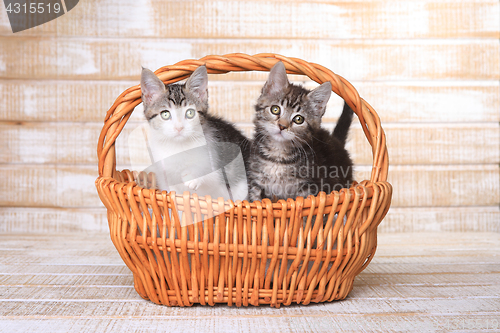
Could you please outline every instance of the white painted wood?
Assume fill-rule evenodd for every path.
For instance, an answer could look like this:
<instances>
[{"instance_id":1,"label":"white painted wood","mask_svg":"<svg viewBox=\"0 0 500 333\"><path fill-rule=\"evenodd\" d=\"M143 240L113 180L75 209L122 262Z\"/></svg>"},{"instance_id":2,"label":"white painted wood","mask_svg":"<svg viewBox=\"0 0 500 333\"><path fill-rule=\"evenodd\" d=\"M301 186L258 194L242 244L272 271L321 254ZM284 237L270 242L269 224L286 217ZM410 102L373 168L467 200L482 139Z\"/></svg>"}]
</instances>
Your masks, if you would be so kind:
<instances>
[{"instance_id":1,"label":"white painted wood","mask_svg":"<svg viewBox=\"0 0 500 333\"><path fill-rule=\"evenodd\" d=\"M5 101L0 107L0 116L2 120L21 121L72 121L82 122L93 121L102 123L106 113L117 97L126 89L140 82L128 81L123 82L113 81L102 82L96 81L62 81L52 80L48 81L20 80L0 80L0 95Z\"/></svg>"},{"instance_id":2,"label":"white painted wood","mask_svg":"<svg viewBox=\"0 0 500 333\"><path fill-rule=\"evenodd\" d=\"M394 188L392 207L398 207L433 206L437 207L456 206L489 206L498 204L500 185L500 175L497 165L483 165L427 166L390 166L390 181ZM7 181L0 183L0 205L6 206L37 207L76 207L89 208L102 207L94 183L97 176L96 167L84 166L35 165L29 164L21 168L15 165L0 165L0 177ZM370 179L371 167L358 165L355 169L355 179L360 180Z\"/></svg>"},{"instance_id":3,"label":"white painted wood","mask_svg":"<svg viewBox=\"0 0 500 333\"><path fill-rule=\"evenodd\" d=\"M322 65L350 80L496 80L500 75L500 46L496 39L438 39L412 40L402 39L380 40L323 40L318 48L318 40L295 40L291 42L286 40L260 39L148 39L141 41L129 38L109 39L104 42L97 38L82 39L65 37L57 37L57 48L54 50L54 37L0 37L0 62L10 66L0 66L0 77L12 79L59 79L120 80L124 79L138 81L139 77L138 69L142 67L157 68L186 59L196 59L211 54L224 54L238 52L253 54L264 52L271 52L308 60ZM264 81L268 74L263 73L241 74L216 75L215 80L247 79ZM116 61L116 54L127 61Z\"/></svg>"},{"instance_id":4,"label":"white painted wood","mask_svg":"<svg viewBox=\"0 0 500 333\"><path fill-rule=\"evenodd\" d=\"M496 206L479 206L475 207L410 207L406 208L398 207L392 207L383 222L379 225L378 230L382 232L448 232L455 231L470 232L477 231L481 232L488 231L500 232L500 207Z\"/></svg>"},{"instance_id":5,"label":"white painted wood","mask_svg":"<svg viewBox=\"0 0 500 333\"><path fill-rule=\"evenodd\" d=\"M464 288L464 291L488 290L484 288L497 288L498 284L494 283L500 278L500 273L489 272L480 274L472 274L468 271L457 273L447 271L442 274L438 271L426 270L424 275L421 269L422 264L412 264L413 272L405 269L403 274L395 274L379 268L378 262L374 262L355 279L354 286L351 296L356 295L356 298L366 297L373 292L368 286L381 290L385 288L395 290L401 289L399 293L412 294L404 289L421 287L427 290L436 290L439 294L441 288L448 293L451 288ZM112 288L133 289L133 274L125 267L121 267L124 273L112 273L110 269L108 274L90 273L98 268L102 271L116 266L82 266L81 274L68 273L69 270L74 271L74 266L62 266L65 270L61 274L61 265L55 266L43 266L39 265L31 267L52 267L53 271L42 273L32 273L33 269L29 270L27 266L22 266L14 273L10 266L5 268L0 275L0 288L8 288L12 287L19 288L19 294L29 299L30 295L26 295L22 287L32 291L38 288L80 288L82 293L88 293L95 288L108 288L109 294L113 294ZM464 256L459 258L453 257L446 257L447 263L463 260ZM7 297L19 297L14 293L6 293ZM467 264L466 269L475 268L471 264ZM419 293L422 298L421 291L417 291L415 297ZM125 290L117 291L123 295ZM497 259L495 268L500 264ZM134 300L137 295L130 295ZM408 266L408 262L400 265ZM459 267L458 263L452 267ZM431 266L437 267L440 263ZM397 267L394 262L393 266Z\"/></svg>"},{"instance_id":6,"label":"white painted wood","mask_svg":"<svg viewBox=\"0 0 500 333\"><path fill-rule=\"evenodd\" d=\"M33 165L25 164L21 167L14 164L8 164L6 165L0 165L0 178L6 180L1 183L0 206L48 207L102 207L102 204L98 197L94 182L98 176L97 167L81 166Z\"/></svg>"},{"instance_id":7,"label":"white painted wood","mask_svg":"<svg viewBox=\"0 0 500 333\"><path fill-rule=\"evenodd\" d=\"M423 122L428 123L469 122L500 122L500 98L498 81L430 81L380 82L351 81L362 97L373 106L381 118L384 125L393 122ZM136 81L66 81L0 80L0 98L6 102L0 104L0 119L7 121L42 121L103 122L105 113L121 93L128 88L139 84L138 77ZM209 82L209 100L211 111L235 122L248 122L254 114L254 105L264 82L242 81L232 82L216 81L213 74ZM323 122L336 121L341 112L343 101L334 94L331 98ZM134 111L130 121L143 119L142 107L138 106ZM303 79L305 86L310 88L314 85Z\"/></svg>"},{"instance_id":8,"label":"white painted wood","mask_svg":"<svg viewBox=\"0 0 500 333\"><path fill-rule=\"evenodd\" d=\"M319 332L356 332L381 329L385 332L447 332L451 329L462 330L469 327L473 328L482 326L475 326L475 321L480 325L480 323L495 323L496 317L491 315L482 314L478 315L471 315L466 322L463 315L416 315L408 314L404 316L390 315L331 315L299 317L295 316L271 315L256 319L254 317L241 315L230 317L221 315L216 318L197 318L195 322L189 322L187 318L178 319L150 318L143 318L83 319L76 321L69 319L53 319L45 318L41 321L37 319L30 319L20 322L13 320L5 320L6 329L11 330L15 328L25 332L81 332L85 331L118 332L139 332L146 327L151 331L174 332L189 332L195 333L200 331L228 333L239 332L252 332L256 330L267 333L280 332L314 331Z\"/></svg>"},{"instance_id":9,"label":"white painted wood","mask_svg":"<svg viewBox=\"0 0 500 333\"><path fill-rule=\"evenodd\" d=\"M356 332L383 328L385 332L413 331L418 332L461 330L459 331L482 331L487 324L492 332L499 315L498 277L500 238L499 233L422 233L412 234L392 233L379 235L377 253L367 269L356 278L354 289L345 301L272 309L267 306L240 308L223 306L211 307L171 308L143 300L134 292L130 273L121 261L106 234L94 234L67 233L63 234L31 235L27 234L0 235L0 249L2 253L0 265L0 331L46 332L86 332L90 331L117 332L152 331L150 330L196 332L202 329L207 332L253 332L256 328L263 332L332 331ZM90 264L98 253L102 259ZM5 262L12 255L14 260Z\"/></svg>"},{"instance_id":10,"label":"white painted wood","mask_svg":"<svg viewBox=\"0 0 500 333\"><path fill-rule=\"evenodd\" d=\"M0 207L0 233L43 233L66 232L100 232L105 233L109 232L108 222L106 214L106 210L104 207L94 208L59 208L37 207Z\"/></svg>"},{"instance_id":11,"label":"white painted wood","mask_svg":"<svg viewBox=\"0 0 500 333\"><path fill-rule=\"evenodd\" d=\"M420 122L433 123L456 122L498 122L500 118L498 110L500 106L500 89L497 84L490 81L467 81L463 80L449 81L433 81L383 82L353 82L361 96L374 107L384 124L391 122Z\"/></svg>"},{"instance_id":12,"label":"white painted wood","mask_svg":"<svg viewBox=\"0 0 500 333\"><path fill-rule=\"evenodd\" d=\"M173 332L189 332L195 333L200 331L228 333L239 332L252 332L256 330L267 333L278 332L291 332L304 331L329 332L333 330L340 332L356 332L372 330L379 330L383 328L384 332L431 332L436 331L446 332L451 329L462 330L468 327L476 328L473 321L477 320L478 325L495 322L495 316L485 314L471 315L467 321L462 322L464 315L445 314L431 315L418 315L408 314L403 316L391 315L364 315L348 314L309 316L283 315L278 310L278 314L269 314L265 317L257 317L239 314L232 317L221 314L215 318L202 316L194 321L185 317L179 318L169 318L168 312L160 317L138 317L123 318L118 315L111 319L83 319L79 320L44 318L40 321L41 316L21 322L6 318L5 327L11 331L15 328L25 332L88 332L140 332L147 327L150 331ZM107 311L103 307L100 311Z\"/></svg>"},{"instance_id":13,"label":"white painted wood","mask_svg":"<svg viewBox=\"0 0 500 333\"><path fill-rule=\"evenodd\" d=\"M500 232L500 208L496 206L470 206L468 207L392 207L388 214L378 228L379 232L451 232L455 231L466 232ZM100 232L105 233L109 232L107 217L105 208L58 208L36 207L0 207L0 233L36 233L40 234L58 232ZM0 267L0 272L4 271Z\"/></svg>"},{"instance_id":14,"label":"white painted wood","mask_svg":"<svg viewBox=\"0 0 500 333\"><path fill-rule=\"evenodd\" d=\"M21 278L25 275L32 277L36 275L45 276L76 276L91 276L89 277L110 276L128 278L132 277L132 273L130 271L123 263L119 257L112 256L105 265L95 264L82 264L78 262L74 262L70 265L60 265L49 263L45 263L41 265L35 265L31 263L26 264L19 262L14 265L4 263L0 263L0 268L3 275L7 278L9 276ZM94 248L96 248L103 244L107 250L114 245L103 242L92 242ZM106 233L102 233L101 237L107 237ZM68 234L67 232L60 234L60 236ZM15 233L16 237L18 237L19 233ZM39 233L36 237L41 237ZM35 236L31 232L30 235ZM54 233L49 234L54 236Z\"/></svg>"},{"instance_id":15,"label":"white painted wood","mask_svg":"<svg viewBox=\"0 0 500 333\"><path fill-rule=\"evenodd\" d=\"M389 168L390 175L388 179L393 186L393 202L392 207L426 207L449 206L480 206L497 205L500 188L500 175L498 165L435 166L416 166L393 166ZM357 179L365 178L361 172Z\"/></svg>"},{"instance_id":16,"label":"white painted wood","mask_svg":"<svg viewBox=\"0 0 500 333\"><path fill-rule=\"evenodd\" d=\"M135 302L142 300L133 287L133 279L128 278L127 285L108 285L102 286L78 284L78 281L69 281L71 285L38 285L30 283L18 284L2 284L0 287L0 292L3 296L1 301L7 302L10 301L55 301L61 303L67 301L75 301L101 299L105 295L108 300L119 302L128 301ZM454 286L438 285L417 285L413 286L389 285L371 285L368 287L365 285L356 286L358 287L350 293L349 297L359 301L364 300L371 300L375 298L383 300L399 300L404 299L403 295L411 295L412 298L419 300L424 299L439 300L454 295L460 295L460 298L494 298L491 296L500 294L500 285L492 283L491 278L499 276L495 275L490 277L489 283L485 286L476 284L467 286L465 285Z\"/></svg>"},{"instance_id":17,"label":"white painted wood","mask_svg":"<svg viewBox=\"0 0 500 333\"><path fill-rule=\"evenodd\" d=\"M493 164L500 160L500 127L498 123L454 124L401 124L388 124L384 127L387 137L387 142L392 164L468 164L472 163ZM102 128L101 123L37 122L18 123L14 122L0 122L0 138L7 146L0 153L0 163L83 164L97 165L96 142ZM149 156L145 147L132 145L128 135L143 123L129 122L117 141L117 163L131 165L130 157L147 164ZM350 133L350 138L347 148L353 157L355 165L369 165L373 163L371 149L359 124L353 124ZM239 127L247 133L253 132L253 124L243 122ZM330 130L334 127L332 123L325 123L324 127ZM142 159L143 154L147 157Z\"/></svg>"},{"instance_id":18,"label":"white painted wood","mask_svg":"<svg viewBox=\"0 0 500 333\"><path fill-rule=\"evenodd\" d=\"M386 133L391 166L389 180L394 186L393 208L379 229L385 231L499 231L500 175L500 85L500 3L496 0L414 0L402 1L362 0L358 1L316 0L175 1L89 0L78 4L71 12L50 23L12 35L5 10L0 12L0 154L0 230L6 232L107 231L104 211L95 191L97 137L106 111L123 90L139 83L140 65L154 69L189 58L199 58L208 54L275 52L319 63L347 78L380 115ZM266 77L267 73L233 73L210 76L210 102L214 112L232 120L250 134L254 102ZM369 178L370 150L358 126L353 126L349 148L356 163L358 179ZM342 108L341 98L333 97L324 119L326 126L332 127ZM117 141L118 162L121 168L127 164L126 134ZM131 121L143 118L139 107ZM305 82L305 78L292 76L298 82Z\"/></svg>"},{"instance_id":19,"label":"white painted wood","mask_svg":"<svg viewBox=\"0 0 500 333\"><path fill-rule=\"evenodd\" d=\"M189 1L111 1L101 2L93 0L80 3L69 14L45 25L20 33L24 35L81 36L112 37L163 37L186 38L285 38L293 39L304 38L441 38L458 38L481 37L498 38L499 29L498 24L499 5L495 0L447 2L433 0L429 1L358 1L354 2L336 1ZM0 18L0 34L7 35L11 33L5 13ZM305 23L304 18L314 18Z\"/></svg>"},{"instance_id":20,"label":"white painted wood","mask_svg":"<svg viewBox=\"0 0 500 333\"><path fill-rule=\"evenodd\" d=\"M356 286L361 286L366 285L383 287L396 285L399 286L411 286L416 287L425 286L444 287L465 285L472 286L476 285L481 287L487 285L495 285L499 277L498 273L477 274L469 272L459 273L451 273L441 274L434 272L427 272L427 274L421 274L418 272L413 273L397 274L374 272L372 270L368 273L368 269L375 266L371 265L357 277L354 284ZM418 270L421 265L415 265L413 269ZM445 265L446 263L436 264L434 265ZM458 261L460 258L454 258ZM450 259L450 256L445 259Z\"/></svg>"},{"instance_id":21,"label":"white painted wood","mask_svg":"<svg viewBox=\"0 0 500 333\"><path fill-rule=\"evenodd\" d=\"M2 272L0 279L1 288L15 287L18 288L25 286L29 286L31 288L48 288L54 286L64 286L74 288L84 288L105 287L112 288L114 287L133 288L133 276L131 272L127 272L127 274L109 274L105 275L91 274L46 274L40 274L36 275L32 274L8 274ZM13 296L11 293L7 296Z\"/></svg>"}]
</instances>

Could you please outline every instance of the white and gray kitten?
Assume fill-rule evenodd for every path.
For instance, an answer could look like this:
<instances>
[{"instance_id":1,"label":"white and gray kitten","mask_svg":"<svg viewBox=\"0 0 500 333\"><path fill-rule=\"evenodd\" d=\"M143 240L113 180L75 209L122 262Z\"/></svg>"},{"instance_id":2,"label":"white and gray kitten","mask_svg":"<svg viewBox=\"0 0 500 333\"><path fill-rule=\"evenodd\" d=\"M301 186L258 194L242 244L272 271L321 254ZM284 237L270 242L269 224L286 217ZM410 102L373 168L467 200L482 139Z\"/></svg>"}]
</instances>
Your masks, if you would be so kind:
<instances>
[{"instance_id":1,"label":"white and gray kitten","mask_svg":"<svg viewBox=\"0 0 500 333\"><path fill-rule=\"evenodd\" d=\"M321 119L326 110L326 106L331 94L331 83L327 82L310 91L298 85L291 84L288 80L285 67L282 62L278 62L272 69L255 106L256 112L254 121L255 129L249 164L249 196L251 201L269 198L273 201L301 196L316 195L321 191L328 193L349 186L352 182L353 164L344 146L352 119L352 111L346 104L333 134L321 127Z\"/></svg>"},{"instance_id":2,"label":"white and gray kitten","mask_svg":"<svg viewBox=\"0 0 500 333\"><path fill-rule=\"evenodd\" d=\"M174 84L166 85L150 70L143 68L141 76L141 88L145 116L150 126L149 148L154 164L149 171L154 171L157 176L160 189L175 191L179 193L186 191L195 192L199 195L211 195L214 199L221 196L226 199L243 200L247 198L248 190L245 164L249 155L249 141L229 122L208 113L208 78L206 66L199 66L184 84Z\"/></svg>"}]
</instances>

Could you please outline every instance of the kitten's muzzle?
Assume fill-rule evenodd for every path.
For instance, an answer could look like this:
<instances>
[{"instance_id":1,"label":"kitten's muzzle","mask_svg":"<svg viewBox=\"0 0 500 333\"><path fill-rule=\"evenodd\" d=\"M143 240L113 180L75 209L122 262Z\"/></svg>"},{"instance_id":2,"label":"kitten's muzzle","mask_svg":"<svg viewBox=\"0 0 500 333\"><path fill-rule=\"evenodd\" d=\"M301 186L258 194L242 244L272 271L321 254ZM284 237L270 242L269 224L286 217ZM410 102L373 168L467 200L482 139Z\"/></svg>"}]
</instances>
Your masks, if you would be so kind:
<instances>
[{"instance_id":1,"label":"kitten's muzzle","mask_svg":"<svg viewBox=\"0 0 500 333\"><path fill-rule=\"evenodd\" d=\"M281 131L282 131L288 128L289 126L291 124L284 119L282 117L281 120L280 118L278 122L278 126L280 130Z\"/></svg>"}]
</instances>

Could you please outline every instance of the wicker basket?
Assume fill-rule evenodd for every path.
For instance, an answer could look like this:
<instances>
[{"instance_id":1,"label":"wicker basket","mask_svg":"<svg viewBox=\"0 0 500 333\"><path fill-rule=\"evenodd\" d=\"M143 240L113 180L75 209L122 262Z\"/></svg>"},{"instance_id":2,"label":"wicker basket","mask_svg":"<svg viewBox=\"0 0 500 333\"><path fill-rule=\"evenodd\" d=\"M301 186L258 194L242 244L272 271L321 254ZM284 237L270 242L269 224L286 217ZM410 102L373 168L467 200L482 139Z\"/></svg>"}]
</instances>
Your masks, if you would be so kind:
<instances>
[{"instance_id":1,"label":"wicker basket","mask_svg":"<svg viewBox=\"0 0 500 333\"><path fill-rule=\"evenodd\" d=\"M296 303L304 304L344 299L352 289L354 277L368 265L375 253L377 242L377 227L388 211L391 202L392 186L387 182L388 160L385 137L378 115L360 96L349 82L324 67L298 59L272 54L262 54L251 56L244 54L232 54L223 56L208 56L198 60L187 60L161 68L155 72L166 84L185 79L199 66L205 64L210 74L222 74L234 71L269 71L277 61L283 61L289 74L302 74L319 83L330 81L334 92L343 98L357 114L367 139L372 147L373 165L370 180L363 181L350 188L328 194L322 192L316 197L281 200L275 203L265 199L260 202L235 202L207 197L148 189L137 185L130 170L116 171L115 141L135 108L141 101L140 85L132 87L121 94L107 113L98 144L99 174L96 185L100 198L107 209L111 239L123 260L133 273L135 289L144 298L159 304L174 306L190 306L196 303L212 305L219 303L241 306L268 304L274 307ZM317 215L327 223L312 223ZM189 223L190 216L196 216L198 223Z\"/></svg>"}]
</instances>

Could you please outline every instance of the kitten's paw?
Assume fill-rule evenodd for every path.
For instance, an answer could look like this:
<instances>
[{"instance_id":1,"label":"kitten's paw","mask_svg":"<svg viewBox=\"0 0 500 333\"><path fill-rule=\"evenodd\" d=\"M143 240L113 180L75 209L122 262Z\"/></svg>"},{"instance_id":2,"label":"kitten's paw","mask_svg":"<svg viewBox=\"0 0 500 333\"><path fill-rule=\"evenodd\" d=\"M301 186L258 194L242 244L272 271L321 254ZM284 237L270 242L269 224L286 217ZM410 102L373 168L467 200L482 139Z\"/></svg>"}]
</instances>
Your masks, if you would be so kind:
<instances>
[{"instance_id":1,"label":"kitten's paw","mask_svg":"<svg viewBox=\"0 0 500 333\"><path fill-rule=\"evenodd\" d=\"M190 190L195 191L199 188L202 182L199 178L195 178L189 170L184 170L181 174L181 178L185 186L189 188Z\"/></svg>"},{"instance_id":2,"label":"kitten's paw","mask_svg":"<svg viewBox=\"0 0 500 333\"><path fill-rule=\"evenodd\" d=\"M200 187L202 183L203 182L199 179L192 179L194 180L190 180L184 183L188 188L194 191L198 190Z\"/></svg>"}]
</instances>

